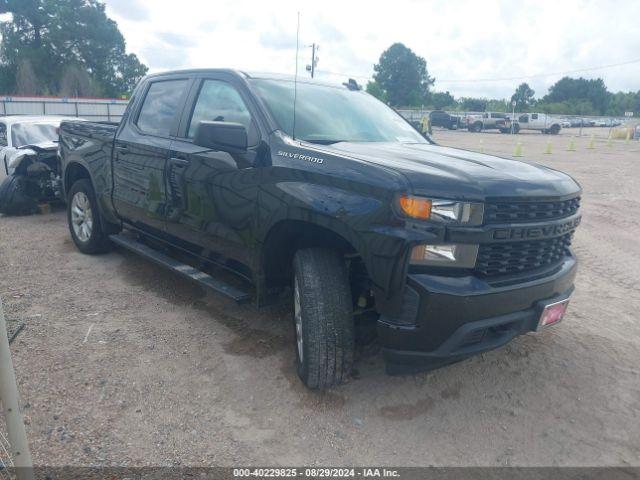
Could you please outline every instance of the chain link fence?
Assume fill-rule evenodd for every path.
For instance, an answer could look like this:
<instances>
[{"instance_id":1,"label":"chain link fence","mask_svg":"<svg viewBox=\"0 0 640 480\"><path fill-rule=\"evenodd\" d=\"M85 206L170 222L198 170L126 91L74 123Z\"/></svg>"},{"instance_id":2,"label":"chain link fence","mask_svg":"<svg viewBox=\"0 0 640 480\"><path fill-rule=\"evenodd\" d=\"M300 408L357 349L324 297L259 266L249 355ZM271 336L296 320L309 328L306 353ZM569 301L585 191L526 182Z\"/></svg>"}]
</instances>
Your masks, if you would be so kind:
<instances>
[{"instance_id":1,"label":"chain link fence","mask_svg":"<svg viewBox=\"0 0 640 480\"><path fill-rule=\"evenodd\" d=\"M19 398L9 343L8 335L2 301L0 297L0 402L2 406L3 417L0 422L0 480L13 479L13 471L17 480L32 480L34 475L30 451L28 445L23 421L19 406Z\"/></svg>"},{"instance_id":2,"label":"chain link fence","mask_svg":"<svg viewBox=\"0 0 640 480\"><path fill-rule=\"evenodd\" d=\"M72 117L78 117L94 121L120 122L129 100L115 99L85 98L34 97L5 96L0 98L0 116L13 115L54 115Z\"/></svg>"}]
</instances>

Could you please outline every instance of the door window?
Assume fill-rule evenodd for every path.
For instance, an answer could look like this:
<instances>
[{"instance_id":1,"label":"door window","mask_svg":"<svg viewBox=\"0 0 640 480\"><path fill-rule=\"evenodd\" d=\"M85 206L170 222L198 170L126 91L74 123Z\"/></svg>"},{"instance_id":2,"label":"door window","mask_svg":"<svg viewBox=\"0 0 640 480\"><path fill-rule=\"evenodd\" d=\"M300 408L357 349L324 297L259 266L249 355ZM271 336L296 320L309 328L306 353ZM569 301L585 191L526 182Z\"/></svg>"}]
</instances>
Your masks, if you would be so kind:
<instances>
[{"instance_id":1,"label":"door window","mask_svg":"<svg viewBox=\"0 0 640 480\"><path fill-rule=\"evenodd\" d=\"M188 137L193 139L199 121L217 121L238 123L246 127L249 137L249 145L252 145L252 137L254 137L256 132L252 125L251 115L242 98L236 89L229 84L221 81L213 80L205 80L202 85L200 92L189 123Z\"/></svg>"},{"instance_id":2,"label":"door window","mask_svg":"<svg viewBox=\"0 0 640 480\"><path fill-rule=\"evenodd\" d=\"M152 83L148 90L138 117L137 125L143 132L161 136L169 136L177 112L180 105L181 98L187 86L188 80L171 80L169 81L160 81Z\"/></svg>"},{"instance_id":3,"label":"door window","mask_svg":"<svg viewBox=\"0 0 640 480\"><path fill-rule=\"evenodd\" d=\"M538 119L538 114L532 114L531 116L532 120L534 120Z\"/></svg>"},{"instance_id":4,"label":"door window","mask_svg":"<svg viewBox=\"0 0 640 480\"><path fill-rule=\"evenodd\" d=\"M4 147L8 146L7 129L6 124L2 123L0 123L0 147Z\"/></svg>"}]
</instances>

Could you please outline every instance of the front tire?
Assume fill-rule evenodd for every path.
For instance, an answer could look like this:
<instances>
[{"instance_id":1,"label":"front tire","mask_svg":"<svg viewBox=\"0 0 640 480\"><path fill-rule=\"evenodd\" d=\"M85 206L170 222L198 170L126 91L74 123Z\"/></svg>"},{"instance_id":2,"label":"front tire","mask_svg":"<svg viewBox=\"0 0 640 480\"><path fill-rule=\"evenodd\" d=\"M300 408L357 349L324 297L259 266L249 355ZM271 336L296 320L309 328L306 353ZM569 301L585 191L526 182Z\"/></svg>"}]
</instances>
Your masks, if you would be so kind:
<instances>
[{"instance_id":1,"label":"front tire","mask_svg":"<svg viewBox=\"0 0 640 480\"><path fill-rule=\"evenodd\" d=\"M294 256L294 322L296 337L296 359L298 375L307 387L313 389L326 389L347 381L352 370L355 345L355 331L351 293L346 266L343 258L337 251L321 248L300 249Z\"/></svg>"},{"instance_id":2,"label":"front tire","mask_svg":"<svg viewBox=\"0 0 640 480\"><path fill-rule=\"evenodd\" d=\"M99 210L95 194L91 182L87 179L80 179L74 183L69 192L67 206L67 211L68 223L71 236L76 246L82 253L89 254L103 253L111 250L113 246L104 232L102 228Z\"/></svg>"}]
</instances>

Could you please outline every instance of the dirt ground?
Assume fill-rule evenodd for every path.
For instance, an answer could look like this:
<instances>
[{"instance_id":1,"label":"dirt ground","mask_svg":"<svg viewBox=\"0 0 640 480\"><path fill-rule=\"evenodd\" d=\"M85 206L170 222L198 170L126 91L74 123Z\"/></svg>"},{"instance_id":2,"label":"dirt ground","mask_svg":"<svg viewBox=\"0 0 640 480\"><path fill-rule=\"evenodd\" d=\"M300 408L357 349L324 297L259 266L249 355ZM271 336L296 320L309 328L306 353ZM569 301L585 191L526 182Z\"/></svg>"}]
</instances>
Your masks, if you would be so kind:
<instances>
[{"instance_id":1,"label":"dirt ground","mask_svg":"<svg viewBox=\"0 0 640 480\"><path fill-rule=\"evenodd\" d=\"M443 144L511 156L517 139L522 142L523 160L539 162L572 174L583 185L583 222L574 241L581 265L569 313L562 324L541 333L522 336L503 348L431 373L397 377L385 376L381 355L374 346L361 352L353 382L320 395L306 390L295 376L291 313L284 307L258 311L252 306L237 306L122 250L96 257L80 255L70 240L63 212L20 218L0 218L0 292L13 330L21 323L27 324L12 346L29 438L35 460L39 465L371 465L629 465L640 466L640 297L640 142L606 144L606 136L598 135L594 149L588 149L589 137L574 139L576 151L568 151L571 131L556 136L528 133L517 135L438 131L433 136ZM548 139L552 141L552 155L544 155Z\"/></svg>"}]
</instances>

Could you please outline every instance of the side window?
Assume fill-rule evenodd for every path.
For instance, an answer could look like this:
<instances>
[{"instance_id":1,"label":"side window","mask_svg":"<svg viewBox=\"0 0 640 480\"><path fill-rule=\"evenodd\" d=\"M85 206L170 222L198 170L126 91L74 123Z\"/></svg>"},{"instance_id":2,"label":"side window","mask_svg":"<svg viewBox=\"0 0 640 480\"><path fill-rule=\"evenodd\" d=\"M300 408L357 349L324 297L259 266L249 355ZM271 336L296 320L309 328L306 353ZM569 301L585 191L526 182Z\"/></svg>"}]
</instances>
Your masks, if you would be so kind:
<instances>
[{"instance_id":1,"label":"side window","mask_svg":"<svg viewBox=\"0 0 640 480\"><path fill-rule=\"evenodd\" d=\"M521 115L518 120L521 123L528 123L528 115L524 114L526 115Z\"/></svg>"},{"instance_id":2,"label":"side window","mask_svg":"<svg viewBox=\"0 0 640 480\"><path fill-rule=\"evenodd\" d=\"M193 139L198 123L201 121L206 120L238 123L244 125L247 129L249 137L249 144L251 145L253 127L250 113L237 90L229 84L225 82L214 80L205 80L202 85L189 124L188 137Z\"/></svg>"},{"instance_id":3,"label":"side window","mask_svg":"<svg viewBox=\"0 0 640 480\"><path fill-rule=\"evenodd\" d=\"M4 147L8 146L7 132L7 128L5 123L0 123L0 147Z\"/></svg>"},{"instance_id":4,"label":"side window","mask_svg":"<svg viewBox=\"0 0 640 480\"><path fill-rule=\"evenodd\" d=\"M538 114L532 114L531 116L532 120L534 120L538 119Z\"/></svg>"},{"instance_id":5,"label":"side window","mask_svg":"<svg viewBox=\"0 0 640 480\"><path fill-rule=\"evenodd\" d=\"M136 124L143 132L163 136L169 136L173 122L180 104L180 100L188 84L188 80L171 80L169 81L159 81L152 83L148 90L138 117Z\"/></svg>"}]
</instances>

